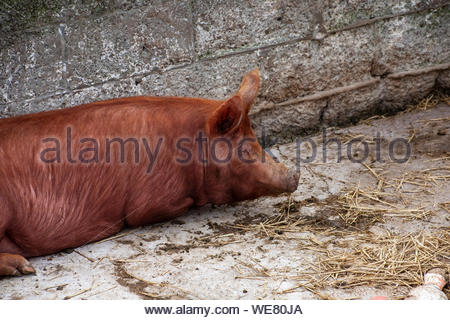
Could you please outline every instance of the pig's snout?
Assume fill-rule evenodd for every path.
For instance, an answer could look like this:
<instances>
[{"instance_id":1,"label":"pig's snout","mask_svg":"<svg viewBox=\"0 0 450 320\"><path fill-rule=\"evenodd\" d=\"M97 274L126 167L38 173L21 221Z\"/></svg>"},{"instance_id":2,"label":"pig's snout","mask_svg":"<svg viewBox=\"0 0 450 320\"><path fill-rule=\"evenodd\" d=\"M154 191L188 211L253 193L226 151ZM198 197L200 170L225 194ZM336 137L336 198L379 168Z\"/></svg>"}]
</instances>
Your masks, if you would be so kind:
<instances>
[{"instance_id":1,"label":"pig's snout","mask_svg":"<svg viewBox=\"0 0 450 320\"><path fill-rule=\"evenodd\" d=\"M270 184L272 188L273 194L277 194L285 192L292 192L296 191L297 187L298 187L300 174L294 169L289 169L282 164L278 164L271 168L276 168L272 173L272 178Z\"/></svg>"},{"instance_id":2,"label":"pig's snout","mask_svg":"<svg viewBox=\"0 0 450 320\"><path fill-rule=\"evenodd\" d=\"M300 175L296 170L289 169L287 172L286 179L286 189L288 192L292 192L296 191L298 186Z\"/></svg>"}]
</instances>

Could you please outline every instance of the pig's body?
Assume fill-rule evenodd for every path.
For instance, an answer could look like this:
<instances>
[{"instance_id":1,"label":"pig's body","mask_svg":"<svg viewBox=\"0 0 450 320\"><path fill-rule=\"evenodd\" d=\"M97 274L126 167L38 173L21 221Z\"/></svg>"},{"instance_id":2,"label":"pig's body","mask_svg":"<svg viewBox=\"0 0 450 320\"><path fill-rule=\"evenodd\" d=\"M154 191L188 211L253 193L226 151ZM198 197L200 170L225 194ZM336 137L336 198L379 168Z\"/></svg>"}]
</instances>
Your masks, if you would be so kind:
<instances>
[{"instance_id":1,"label":"pig's body","mask_svg":"<svg viewBox=\"0 0 450 320\"><path fill-rule=\"evenodd\" d=\"M207 115L220 105L220 101L198 99L133 97L108 101L52 112L0 121L0 196L2 200L1 221L6 227L6 234L0 242L0 252L8 252L31 256L49 254L65 248L77 246L106 237L117 232L126 225L137 226L171 218L184 212L191 206L204 204L201 187L196 182L202 183L201 172L196 172L193 164L182 166L173 161L176 155L175 142L169 140L176 137L194 137L204 123ZM126 162L122 165L119 159L105 163L104 152L99 152L99 163L85 164L78 159L80 138L95 137L99 142L99 149L104 150L106 137L119 137L124 140L134 136L140 143L140 163L135 165L133 152L127 152ZM67 156L67 148L63 147L60 164L49 164L41 161L39 156L42 151L42 139L53 136L66 145L68 125L71 129L71 164ZM147 174L149 160L144 146L138 138L147 138L151 149L156 150L157 140L151 137L164 137L152 171Z\"/></svg>"},{"instance_id":2,"label":"pig's body","mask_svg":"<svg viewBox=\"0 0 450 320\"><path fill-rule=\"evenodd\" d=\"M239 164L238 169L230 169L230 164L216 165L195 160L203 155L197 152L203 142L197 139L199 132L206 132L209 138L227 136L234 141L237 137L254 137L246 114L254 97L252 90L260 84L255 71L249 75L237 95L225 101L170 97L132 97L99 102L67 109L0 120L0 275L15 275L35 272L24 257L43 255L78 246L110 236L126 226L138 226L169 219L181 215L193 206L200 206L209 202L222 203L252 198L265 194L292 191L297 184L295 175L289 177L285 169L271 162L272 170L259 174L252 187L234 179L233 171L257 164ZM106 141L115 138L125 139L132 138L138 142L138 152L134 143L125 143L125 162L121 161L119 144L110 144L110 156L107 162ZM61 142L59 152L42 152L56 146L54 138ZM259 145L243 150L250 154L261 151ZM96 146L88 139L95 139L98 143L97 153L84 148ZM186 150L192 150L192 161L183 162L187 157ZM207 146L204 151L207 159Z\"/></svg>"}]
</instances>

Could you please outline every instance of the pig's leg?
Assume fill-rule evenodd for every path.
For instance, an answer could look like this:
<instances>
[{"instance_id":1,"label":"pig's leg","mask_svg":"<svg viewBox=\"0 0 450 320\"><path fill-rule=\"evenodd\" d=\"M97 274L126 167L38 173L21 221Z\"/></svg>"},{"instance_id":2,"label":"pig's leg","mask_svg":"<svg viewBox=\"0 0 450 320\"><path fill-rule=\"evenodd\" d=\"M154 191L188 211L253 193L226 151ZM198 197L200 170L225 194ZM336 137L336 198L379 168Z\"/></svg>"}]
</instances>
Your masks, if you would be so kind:
<instances>
[{"instance_id":1,"label":"pig's leg","mask_svg":"<svg viewBox=\"0 0 450 320\"><path fill-rule=\"evenodd\" d=\"M34 274L35 270L28 261L22 256L15 254L4 253L0 253L0 276L16 276L30 274Z\"/></svg>"},{"instance_id":2,"label":"pig's leg","mask_svg":"<svg viewBox=\"0 0 450 320\"><path fill-rule=\"evenodd\" d=\"M15 276L35 273L35 269L31 265L23 256L19 255L23 253L21 249L12 241L9 238L5 232L6 228L8 215L4 211L2 216L0 212L1 223L0 227L0 276ZM8 253L1 253L2 252L10 252Z\"/></svg>"}]
</instances>

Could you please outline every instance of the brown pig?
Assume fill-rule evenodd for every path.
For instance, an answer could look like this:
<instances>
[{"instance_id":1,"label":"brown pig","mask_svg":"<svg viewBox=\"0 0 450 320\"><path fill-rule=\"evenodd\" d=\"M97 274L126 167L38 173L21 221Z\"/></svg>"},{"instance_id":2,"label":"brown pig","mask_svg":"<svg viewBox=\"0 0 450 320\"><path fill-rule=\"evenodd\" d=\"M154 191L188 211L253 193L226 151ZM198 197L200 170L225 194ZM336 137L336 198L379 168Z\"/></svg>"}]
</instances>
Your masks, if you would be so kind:
<instances>
[{"instance_id":1,"label":"brown pig","mask_svg":"<svg viewBox=\"0 0 450 320\"><path fill-rule=\"evenodd\" d=\"M131 97L97 102L75 107L0 120L0 276L26 274L36 272L25 257L40 256L79 246L111 236L125 227L134 227L174 218L184 213L191 207L210 203L221 204L297 190L298 175L270 158L258 143L251 127L248 114L259 88L259 74L257 69L246 74L238 92L225 101L178 97Z\"/></svg>"}]
</instances>

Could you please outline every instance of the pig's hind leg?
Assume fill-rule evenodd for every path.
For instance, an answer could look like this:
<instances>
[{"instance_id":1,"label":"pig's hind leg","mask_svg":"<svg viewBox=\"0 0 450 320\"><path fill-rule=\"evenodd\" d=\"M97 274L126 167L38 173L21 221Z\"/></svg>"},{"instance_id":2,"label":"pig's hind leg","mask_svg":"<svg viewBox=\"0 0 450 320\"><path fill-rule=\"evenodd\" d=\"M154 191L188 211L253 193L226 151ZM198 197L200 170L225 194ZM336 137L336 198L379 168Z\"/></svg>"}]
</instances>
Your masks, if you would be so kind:
<instances>
[{"instance_id":1,"label":"pig's hind leg","mask_svg":"<svg viewBox=\"0 0 450 320\"><path fill-rule=\"evenodd\" d=\"M6 229L8 214L3 209L3 212L0 212L0 276L16 276L30 274L34 274L35 270L28 261L27 259L20 255L22 251L14 242L10 240L6 233Z\"/></svg>"},{"instance_id":2,"label":"pig's hind leg","mask_svg":"<svg viewBox=\"0 0 450 320\"><path fill-rule=\"evenodd\" d=\"M35 274L35 270L32 266L27 259L20 255L7 253L0 253L0 276L17 276L31 274Z\"/></svg>"},{"instance_id":3,"label":"pig's hind leg","mask_svg":"<svg viewBox=\"0 0 450 320\"><path fill-rule=\"evenodd\" d=\"M0 239L0 257L0 276L17 276L29 274L34 274L35 270L28 261L21 255L16 253L22 253L20 249L5 235Z\"/></svg>"}]
</instances>

